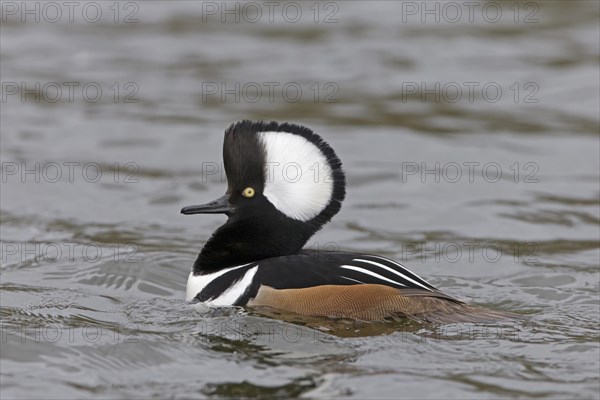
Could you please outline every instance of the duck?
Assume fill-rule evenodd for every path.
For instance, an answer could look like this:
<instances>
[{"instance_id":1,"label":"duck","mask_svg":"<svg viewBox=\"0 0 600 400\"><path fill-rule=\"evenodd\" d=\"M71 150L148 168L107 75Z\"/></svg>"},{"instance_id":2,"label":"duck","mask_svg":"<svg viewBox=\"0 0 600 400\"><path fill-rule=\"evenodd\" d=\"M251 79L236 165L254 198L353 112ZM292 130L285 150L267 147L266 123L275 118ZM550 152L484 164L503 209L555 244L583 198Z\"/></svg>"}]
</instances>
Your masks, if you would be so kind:
<instances>
[{"instance_id":1,"label":"duck","mask_svg":"<svg viewBox=\"0 0 600 400\"><path fill-rule=\"evenodd\" d=\"M186 300L214 307L244 307L260 310L272 310L304 316L370 321L404 318L431 323L490 322L519 317L515 314L468 304L443 292L398 262L378 255L339 251L327 251L303 248L307 241L339 212L346 195L346 180L341 161L328 143L310 129L299 124L243 120L232 124L225 131L223 145L223 164L227 180L227 189L224 195L208 203L181 208L181 215L224 214L228 219L206 241L192 267L186 286Z\"/></svg>"}]
</instances>

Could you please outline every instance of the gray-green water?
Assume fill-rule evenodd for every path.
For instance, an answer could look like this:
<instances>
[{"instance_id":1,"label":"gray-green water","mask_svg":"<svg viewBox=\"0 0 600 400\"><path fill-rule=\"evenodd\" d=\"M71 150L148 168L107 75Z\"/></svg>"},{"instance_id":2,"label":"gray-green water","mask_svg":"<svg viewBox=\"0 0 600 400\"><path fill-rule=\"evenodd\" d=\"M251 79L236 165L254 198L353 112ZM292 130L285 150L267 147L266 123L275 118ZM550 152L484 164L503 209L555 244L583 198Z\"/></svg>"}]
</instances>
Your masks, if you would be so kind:
<instances>
[{"instance_id":1,"label":"gray-green water","mask_svg":"<svg viewBox=\"0 0 600 400\"><path fill-rule=\"evenodd\" d=\"M71 13L67 6L2 1L1 36L1 296L1 399L20 398L346 397L351 398L599 398L599 207L599 5L598 1L469 2L365 2L282 3L115 2L75 3ZM222 131L232 122L245 118L291 121L308 125L332 144L344 163L349 182L347 199L339 215L308 243L311 248L373 252L396 258L446 292L462 299L531 316L520 324L427 326L411 323L363 324L282 316L276 319L239 310L197 310L183 301L188 271L204 241L223 220L221 216L183 217L179 208L217 197L226 189L220 174Z\"/></svg>"}]
</instances>

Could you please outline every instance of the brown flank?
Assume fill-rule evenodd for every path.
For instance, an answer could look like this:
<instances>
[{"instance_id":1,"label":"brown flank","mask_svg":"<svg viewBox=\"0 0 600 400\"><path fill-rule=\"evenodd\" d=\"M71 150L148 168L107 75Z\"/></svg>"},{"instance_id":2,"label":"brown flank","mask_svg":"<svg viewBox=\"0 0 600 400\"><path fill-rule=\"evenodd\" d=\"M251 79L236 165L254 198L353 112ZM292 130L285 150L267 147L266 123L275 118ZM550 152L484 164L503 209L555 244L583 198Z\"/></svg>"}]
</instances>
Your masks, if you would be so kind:
<instances>
[{"instance_id":1,"label":"brown flank","mask_svg":"<svg viewBox=\"0 0 600 400\"><path fill-rule=\"evenodd\" d=\"M366 321L380 321L388 318L405 317L421 321L436 323L447 323L470 322L475 323L490 322L519 317L513 314L489 310L480 307L470 306L440 292L434 292L418 289L396 289L388 286L375 284L362 284L358 285L323 285L314 287L298 289L286 289L278 290L268 286L261 286L255 298L250 300L247 305L251 307L266 307L283 310L303 315L339 318L347 318Z\"/></svg>"}]
</instances>

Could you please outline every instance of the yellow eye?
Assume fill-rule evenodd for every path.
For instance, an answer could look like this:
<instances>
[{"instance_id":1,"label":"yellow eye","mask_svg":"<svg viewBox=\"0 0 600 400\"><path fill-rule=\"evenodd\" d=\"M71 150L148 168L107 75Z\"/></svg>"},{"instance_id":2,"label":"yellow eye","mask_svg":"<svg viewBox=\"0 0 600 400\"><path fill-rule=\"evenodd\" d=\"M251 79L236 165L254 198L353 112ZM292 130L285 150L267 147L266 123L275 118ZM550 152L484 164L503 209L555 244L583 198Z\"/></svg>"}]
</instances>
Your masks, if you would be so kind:
<instances>
[{"instance_id":1,"label":"yellow eye","mask_svg":"<svg viewBox=\"0 0 600 400\"><path fill-rule=\"evenodd\" d=\"M252 187L248 187L243 190L242 195L247 198L250 198L254 196L255 192L255 191Z\"/></svg>"}]
</instances>

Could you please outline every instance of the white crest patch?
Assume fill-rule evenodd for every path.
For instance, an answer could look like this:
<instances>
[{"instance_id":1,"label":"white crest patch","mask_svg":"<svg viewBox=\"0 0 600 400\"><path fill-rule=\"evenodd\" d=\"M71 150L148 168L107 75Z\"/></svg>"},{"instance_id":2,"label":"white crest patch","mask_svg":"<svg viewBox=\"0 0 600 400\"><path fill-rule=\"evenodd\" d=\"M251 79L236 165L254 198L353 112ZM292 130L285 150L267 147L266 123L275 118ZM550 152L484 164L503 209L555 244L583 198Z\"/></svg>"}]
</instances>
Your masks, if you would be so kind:
<instances>
[{"instance_id":1,"label":"white crest patch","mask_svg":"<svg viewBox=\"0 0 600 400\"><path fill-rule=\"evenodd\" d=\"M333 190L333 179L327 159L318 147L303 137L292 133L272 132L259 132L259 136L266 149L266 178L264 194L269 201L280 211L287 216L300 221L307 221L315 217L329 204Z\"/></svg>"}]
</instances>

